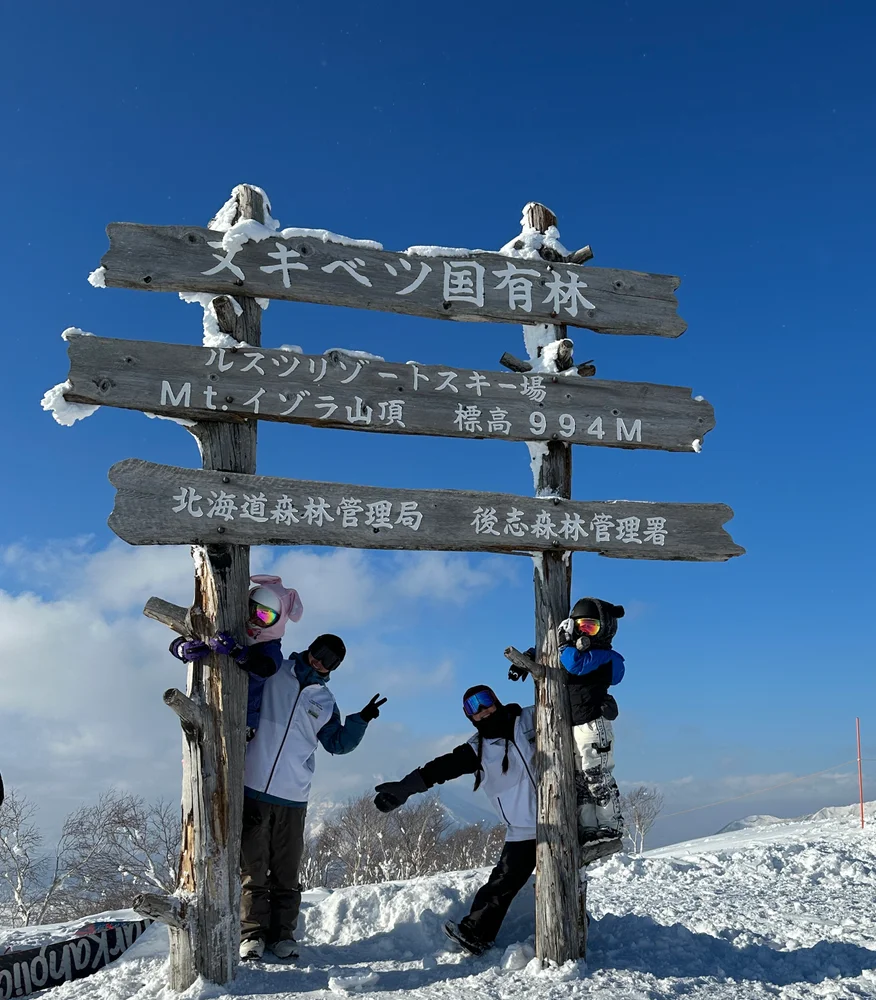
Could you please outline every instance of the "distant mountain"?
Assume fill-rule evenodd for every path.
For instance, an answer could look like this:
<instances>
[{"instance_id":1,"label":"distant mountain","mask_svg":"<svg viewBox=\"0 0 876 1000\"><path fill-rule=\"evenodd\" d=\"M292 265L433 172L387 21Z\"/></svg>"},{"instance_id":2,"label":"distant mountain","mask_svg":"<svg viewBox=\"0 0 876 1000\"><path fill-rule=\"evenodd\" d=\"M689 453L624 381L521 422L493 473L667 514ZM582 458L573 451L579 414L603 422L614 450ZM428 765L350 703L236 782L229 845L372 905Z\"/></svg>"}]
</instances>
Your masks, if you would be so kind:
<instances>
[{"instance_id":1,"label":"distant mountain","mask_svg":"<svg viewBox=\"0 0 876 1000\"><path fill-rule=\"evenodd\" d=\"M715 835L743 830L766 827L777 824L827 820L857 820L860 816L860 804L824 807L814 813L796 817L778 817L771 815L753 815L738 819L721 828ZM864 803L865 822L876 823L876 801Z\"/></svg>"},{"instance_id":2,"label":"distant mountain","mask_svg":"<svg viewBox=\"0 0 876 1000\"><path fill-rule=\"evenodd\" d=\"M779 823L790 822L790 820L770 815L753 815L735 820L718 830L716 835L748 829L763 827Z\"/></svg>"}]
</instances>

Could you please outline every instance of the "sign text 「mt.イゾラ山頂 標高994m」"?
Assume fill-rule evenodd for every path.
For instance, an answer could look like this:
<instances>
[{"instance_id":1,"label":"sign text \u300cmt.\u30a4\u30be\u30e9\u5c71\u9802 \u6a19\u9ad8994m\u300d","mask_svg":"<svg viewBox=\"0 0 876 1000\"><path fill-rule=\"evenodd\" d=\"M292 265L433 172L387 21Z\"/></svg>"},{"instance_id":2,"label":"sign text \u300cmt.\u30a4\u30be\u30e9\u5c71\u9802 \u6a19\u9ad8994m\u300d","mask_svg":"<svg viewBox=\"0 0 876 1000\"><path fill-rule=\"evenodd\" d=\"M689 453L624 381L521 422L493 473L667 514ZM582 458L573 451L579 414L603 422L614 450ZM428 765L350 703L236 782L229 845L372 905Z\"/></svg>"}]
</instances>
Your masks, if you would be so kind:
<instances>
[{"instance_id":1,"label":"sign text \u300cmt.\u30a4\u30be\u30e9\u5c71\u9802 \u6a19\u9ad8994m\u300d","mask_svg":"<svg viewBox=\"0 0 876 1000\"><path fill-rule=\"evenodd\" d=\"M336 350L317 356L245 346L235 349L198 347L70 335L68 348L71 366L65 398L71 402L141 409L189 420L248 418L390 433L532 441L560 440L573 444L680 451L698 450L704 434L714 426L713 408L705 400L691 398L690 389L646 383L611 382L580 377L574 368L562 373L492 372L408 363L399 364Z\"/></svg>"}]
</instances>

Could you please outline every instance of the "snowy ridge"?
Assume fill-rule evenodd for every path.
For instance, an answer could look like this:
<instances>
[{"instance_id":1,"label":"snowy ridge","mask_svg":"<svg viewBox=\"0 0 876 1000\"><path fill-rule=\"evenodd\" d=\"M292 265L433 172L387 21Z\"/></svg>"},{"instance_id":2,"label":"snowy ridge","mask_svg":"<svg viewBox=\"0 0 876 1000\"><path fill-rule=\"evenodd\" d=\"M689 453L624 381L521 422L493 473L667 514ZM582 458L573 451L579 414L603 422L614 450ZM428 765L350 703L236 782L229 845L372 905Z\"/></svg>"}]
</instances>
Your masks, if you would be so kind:
<instances>
[{"instance_id":1,"label":"snowy ridge","mask_svg":"<svg viewBox=\"0 0 876 1000\"><path fill-rule=\"evenodd\" d=\"M779 824L805 823L810 822L816 823L823 820L851 821L858 826L860 822L860 804L825 807L815 813L793 818L782 818L770 815L751 815L732 822L718 831L718 835L739 830L752 829ZM865 821L876 824L876 802L864 802L864 809Z\"/></svg>"},{"instance_id":2,"label":"snowy ridge","mask_svg":"<svg viewBox=\"0 0 876 1000\"><path fill-rule=\"evenodd\" d=\"M670 1000L686 994L702 1000L854 998L876 996L876 832L855 827L855 808L825 811L810 819L762 825L629 857L621 854L590 870L589 908L592 915L587 969L580 963L545 969L533 957L533 893L531 881L513 903L495 948L479 959L455 952L440 932L442 921L462 915L487 872L457 872L416 880L304 893L301 961L294 965L262 963L242 967L230 988L198 983L185 995L190 1000L320 997L357 990L385 1000L563 1000L584 995L615 1000ZM167 931L155 924L118 962L88 979L55 989L52 1000L172 1000L162 984Z\"/></svg>"}]
</instances>

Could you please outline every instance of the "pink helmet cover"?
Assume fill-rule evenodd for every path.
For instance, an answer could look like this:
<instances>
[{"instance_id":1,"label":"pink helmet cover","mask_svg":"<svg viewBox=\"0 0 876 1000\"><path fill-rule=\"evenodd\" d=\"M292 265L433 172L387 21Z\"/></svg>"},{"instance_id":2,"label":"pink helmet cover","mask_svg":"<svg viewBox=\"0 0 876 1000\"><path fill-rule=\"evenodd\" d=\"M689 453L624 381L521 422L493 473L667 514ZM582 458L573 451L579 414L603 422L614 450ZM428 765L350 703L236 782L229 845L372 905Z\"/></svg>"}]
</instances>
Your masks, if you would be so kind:
<instances>
[{"instance_id":1,"label":"pink helmet cover","mask_svg":"<svg viewBox=\"0 0 876 1000\"><path fill-rule=\"evenodd\" d=\"M278 598L280 602L280 616L277 622L267 628L258 628L248 624L247 630L250 643L259 642L264 642L283 637L286 625L288 621L296 622L300 620L303 614L303 605L297 591L284 587L280 577L273 575L254 575L249 578L256 586L253 590L263 586L273 592Z\"/></svg>"}]
</instances>

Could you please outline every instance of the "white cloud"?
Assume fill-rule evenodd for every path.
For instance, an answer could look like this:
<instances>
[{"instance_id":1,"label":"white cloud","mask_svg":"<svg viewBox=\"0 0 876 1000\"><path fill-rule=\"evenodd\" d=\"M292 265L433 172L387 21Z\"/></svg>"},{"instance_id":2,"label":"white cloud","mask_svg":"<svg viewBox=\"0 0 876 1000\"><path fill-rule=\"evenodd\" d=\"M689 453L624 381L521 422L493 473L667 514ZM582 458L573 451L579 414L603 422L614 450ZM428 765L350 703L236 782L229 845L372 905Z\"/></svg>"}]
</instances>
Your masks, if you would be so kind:
<instances>
[{"instance_id":1,"label":"white cloud","mask_svg":"<svg viewBox=\"0 0 876 1000\"><path fill-rule=\"evenodd\" d=\"M185 605L192 599L192 563L187 547L129 547L117 542L95 552L84 538L32 547L19 544L0 550L0 565L6 585L0 592L0 768L8 784L20 787L42 806L47 823L56 825L66 811L114 784L151 796L177 797L179 788L180 734L176 718L160 699L165 688L185 685L185 668L167 653L170 631L142 616L143 604L152 595ZM365 789L380 769L388 774L401 759L414 761L421 747L429 760L428 740L415 712L429 712L422 690L437 691L454 681L454 662L446 647L436 650L423 645L417 619L434 620L437 608L457 605L459 595L489 588L500 579L480 572L464 554L417 561L411 572L395 554L343 550L275 552L254 550L254 571L273 571L301 592L305 610L302 622L287 629L286 651L303 647L320 631L343 634L350 650L344 669L332 679L343 714L360 709L378 687L390 695L395 707L375 721L364 745L351 755L332 761L322 754L320 782L326 794L336 800ZM436 582L427 608L421 608L425 574L431 570Z\"/></svg>"}]
</instances>

